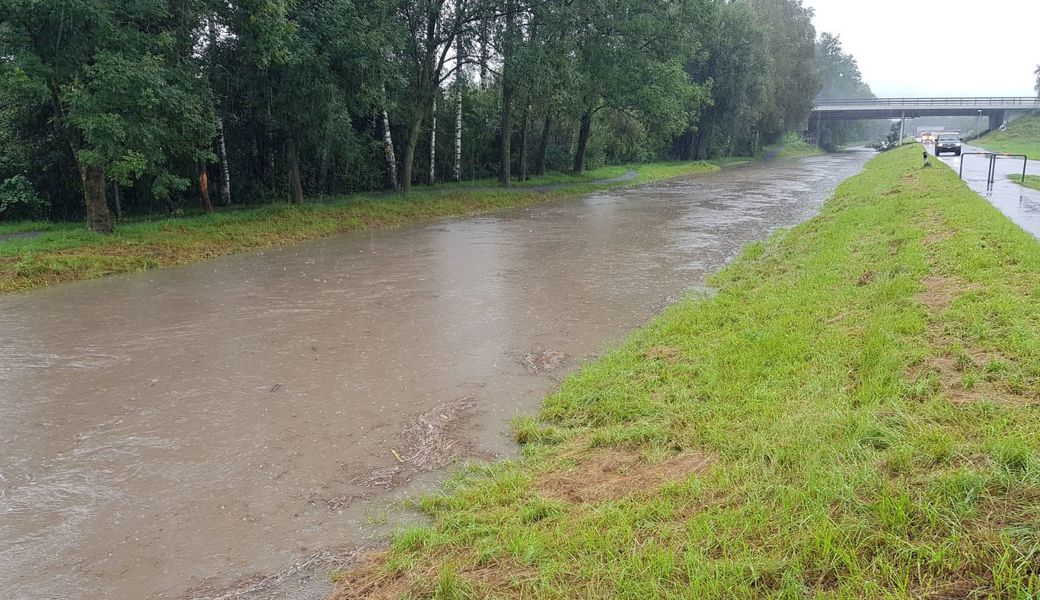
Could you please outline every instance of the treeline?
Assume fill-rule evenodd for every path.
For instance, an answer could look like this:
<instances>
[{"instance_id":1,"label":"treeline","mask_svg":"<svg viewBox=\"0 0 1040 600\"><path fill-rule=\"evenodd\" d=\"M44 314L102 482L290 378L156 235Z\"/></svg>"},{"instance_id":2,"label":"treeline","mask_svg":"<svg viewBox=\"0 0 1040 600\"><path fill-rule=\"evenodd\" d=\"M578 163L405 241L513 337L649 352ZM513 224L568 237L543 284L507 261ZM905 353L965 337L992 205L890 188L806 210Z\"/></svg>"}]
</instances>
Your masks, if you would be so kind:
<instances>
[{"instance_id":1,"label":"treeline","mask_svg":"<svg viewBox=\"0 0 1040 600\"><path fill-rule=\"evenodd\" d=\"M797 0L139 0L0 0L0 218L84 219L94 231L111 231L114 216L276 201L302 202L304 196L386 189L408 191L416 184L497 176L503 185L551 170L581 171L596 165L663 158L698 159L753 152L790 131L802 131L813 100L828 75L818 62L812 12Z\"/></svg>"}]
</instances>

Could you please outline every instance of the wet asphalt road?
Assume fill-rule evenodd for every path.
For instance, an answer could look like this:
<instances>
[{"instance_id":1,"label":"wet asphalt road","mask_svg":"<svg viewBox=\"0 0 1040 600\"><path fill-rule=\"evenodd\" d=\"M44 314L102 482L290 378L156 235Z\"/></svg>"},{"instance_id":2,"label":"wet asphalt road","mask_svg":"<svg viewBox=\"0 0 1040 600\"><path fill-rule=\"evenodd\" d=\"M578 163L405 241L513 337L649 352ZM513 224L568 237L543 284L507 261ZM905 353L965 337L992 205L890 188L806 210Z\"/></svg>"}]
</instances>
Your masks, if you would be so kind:
<instances>
[{"instance_id":1,"label":"wet asphalt road","mask_svg":"<svg viewBox=\"0 0 1040 600\"><path fill-rule=\"evenodd\" d=\"M985 149L965 144L960 157L945 153L939 158L956 172L961 172L966 183L975 191L987 199L1011 220L1040 239L1040 191L1017 184L1022 174L1023 162L1021 158L1001 157L997 159L993 184L988 184L989 160L986 156L969 154L973 152L986 153ZM1040 161L1028 161L1026 174L1040 175ZM934 148L929 144L928 149L932 153Z\"/></svg>"}]
</instances>

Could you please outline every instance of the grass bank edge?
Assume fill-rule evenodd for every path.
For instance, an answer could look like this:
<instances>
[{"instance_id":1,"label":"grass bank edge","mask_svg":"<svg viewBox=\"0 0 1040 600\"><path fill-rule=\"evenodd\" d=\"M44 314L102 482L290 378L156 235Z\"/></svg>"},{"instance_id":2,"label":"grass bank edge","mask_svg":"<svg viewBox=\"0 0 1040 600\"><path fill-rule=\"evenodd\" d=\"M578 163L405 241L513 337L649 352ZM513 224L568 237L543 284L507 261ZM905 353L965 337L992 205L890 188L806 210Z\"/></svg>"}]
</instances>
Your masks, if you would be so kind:
<instances>
[{"instance_id":1,"label":"grass bank edge","mask_svg":"<svg viewBox=\"0 0 1040 600\"><path fill-rule=\"evenodd\" d=\"M763 597L881 598L953 594L962 597L1036 597L1040 592L1040 530L1040 267L1040 244L968 188L945 166L922 169L917 144L882 154L838 188L819 216L766 242L752 244L735 263L713 278L714 296L685 298L603 357L585 366L546 400L539 419L520 418L515 434L525 448L519 460L465 467L444 489L417 502L432 524L399 531L387 552L350 571L336 573L338 599L387 597L700 598ZM674 460L701 456L688 473L674 474ZM595 486L606 483L624 493L597 496Z\"/></svg>"},{"instance_id":2,"label":"grass bank edge","mask_svg":"<svg viewBox=\"0 0 1040 600\"><path fill-rule=\"evenodd\" d=\"M215 212L209 215L165 218L123 223L111 237L86 232L80 224L21 223L1 226L0 235L37 234L0 240L0 293L16 292L59 283L189 263L224 255L258 250L350 231L391 227L445 217L478 215L514 207L555 201L609 189L714 171L741 161L649 163L635 166L607 167L580 176L552 175L509 188L493 189L466 184L457 187L443 186L417 190L408 196L360 194L307 203L301 206L277 205ZM630 171L636 171L633 179L622 179ZM617 179L605 183L599 179Z\"/></svg>"},{"instance_id":3,"label":"grass bank edge","mask_svg":"<svg viewBox=\"0 0 1040 600\"><path fill-rule=\"evenodd\" d=\"M991 131L971 143L988 150L1011 154L1024 154L1033 160L1040 160L1040 115L1030 115L1018 119L1010 123L1005 131Z\"/></svg>"},{"instance_id":4,"label":"grass bank edge","mask_svg":"<svg viewBox=\"0 0 1040 600\"><path fill-rule=\"evenodd\" d=\"M1019 175L1009 175L1008 179L1023 186L1031 188L1036 190L1040 190L1040 175L1026 175L1024 183Z\"/></svg>"}]
</instances>

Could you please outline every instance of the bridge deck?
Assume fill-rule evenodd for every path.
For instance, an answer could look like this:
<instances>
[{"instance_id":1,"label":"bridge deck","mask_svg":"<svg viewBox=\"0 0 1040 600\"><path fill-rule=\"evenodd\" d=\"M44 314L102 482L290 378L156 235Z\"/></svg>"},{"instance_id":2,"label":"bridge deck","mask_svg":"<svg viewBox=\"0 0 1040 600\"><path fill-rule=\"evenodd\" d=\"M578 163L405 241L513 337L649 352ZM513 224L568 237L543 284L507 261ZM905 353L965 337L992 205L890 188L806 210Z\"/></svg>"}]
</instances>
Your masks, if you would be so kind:
<instances>
[{"instance_id":1,"label":"bridge deck","mask_svg":"<svg viewBox=\"0 0 1040 600\"><path fill-rule=\"evenodd\" d=\"M996 116L1006 111L1023 111L1040 109L1040 100L1036 97L937 97L935 98L893 98L821 100L814 107L810 116L810 120L861 119L883 119L887 118L935 116L973 116L981 112L988 116Z\"/></svg>"}]
</instances>

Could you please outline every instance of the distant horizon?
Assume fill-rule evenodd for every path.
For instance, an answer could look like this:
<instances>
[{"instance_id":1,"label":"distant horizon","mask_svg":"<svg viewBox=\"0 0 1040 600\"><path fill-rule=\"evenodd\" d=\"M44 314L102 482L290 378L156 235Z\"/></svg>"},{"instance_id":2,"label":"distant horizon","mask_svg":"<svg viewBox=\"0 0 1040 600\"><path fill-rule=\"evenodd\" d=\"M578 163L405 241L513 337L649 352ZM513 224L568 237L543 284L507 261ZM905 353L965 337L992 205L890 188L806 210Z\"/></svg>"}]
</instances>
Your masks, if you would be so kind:
<instances>
[{"instance_id":1,"label":"distant horizon","mask_svg":"<svg viewBox=\"0 0 1040 600\"><path fill-rule=\"evenodd\" d=\"M1035 23L1040 22L1040 3L1021 0L993 0L981 11L976 3L965 0L934 1L875 0L868 9L851 9L848 0L802 0L805 5L814 9L817 34L827 32L840 37L844 50L856 58L864 80L877 97L1036 96L1034 70L1040 62L1040 47L1036 47ZM937 31L949 32L937 36Z\"/></svg>"}]
</instances>

